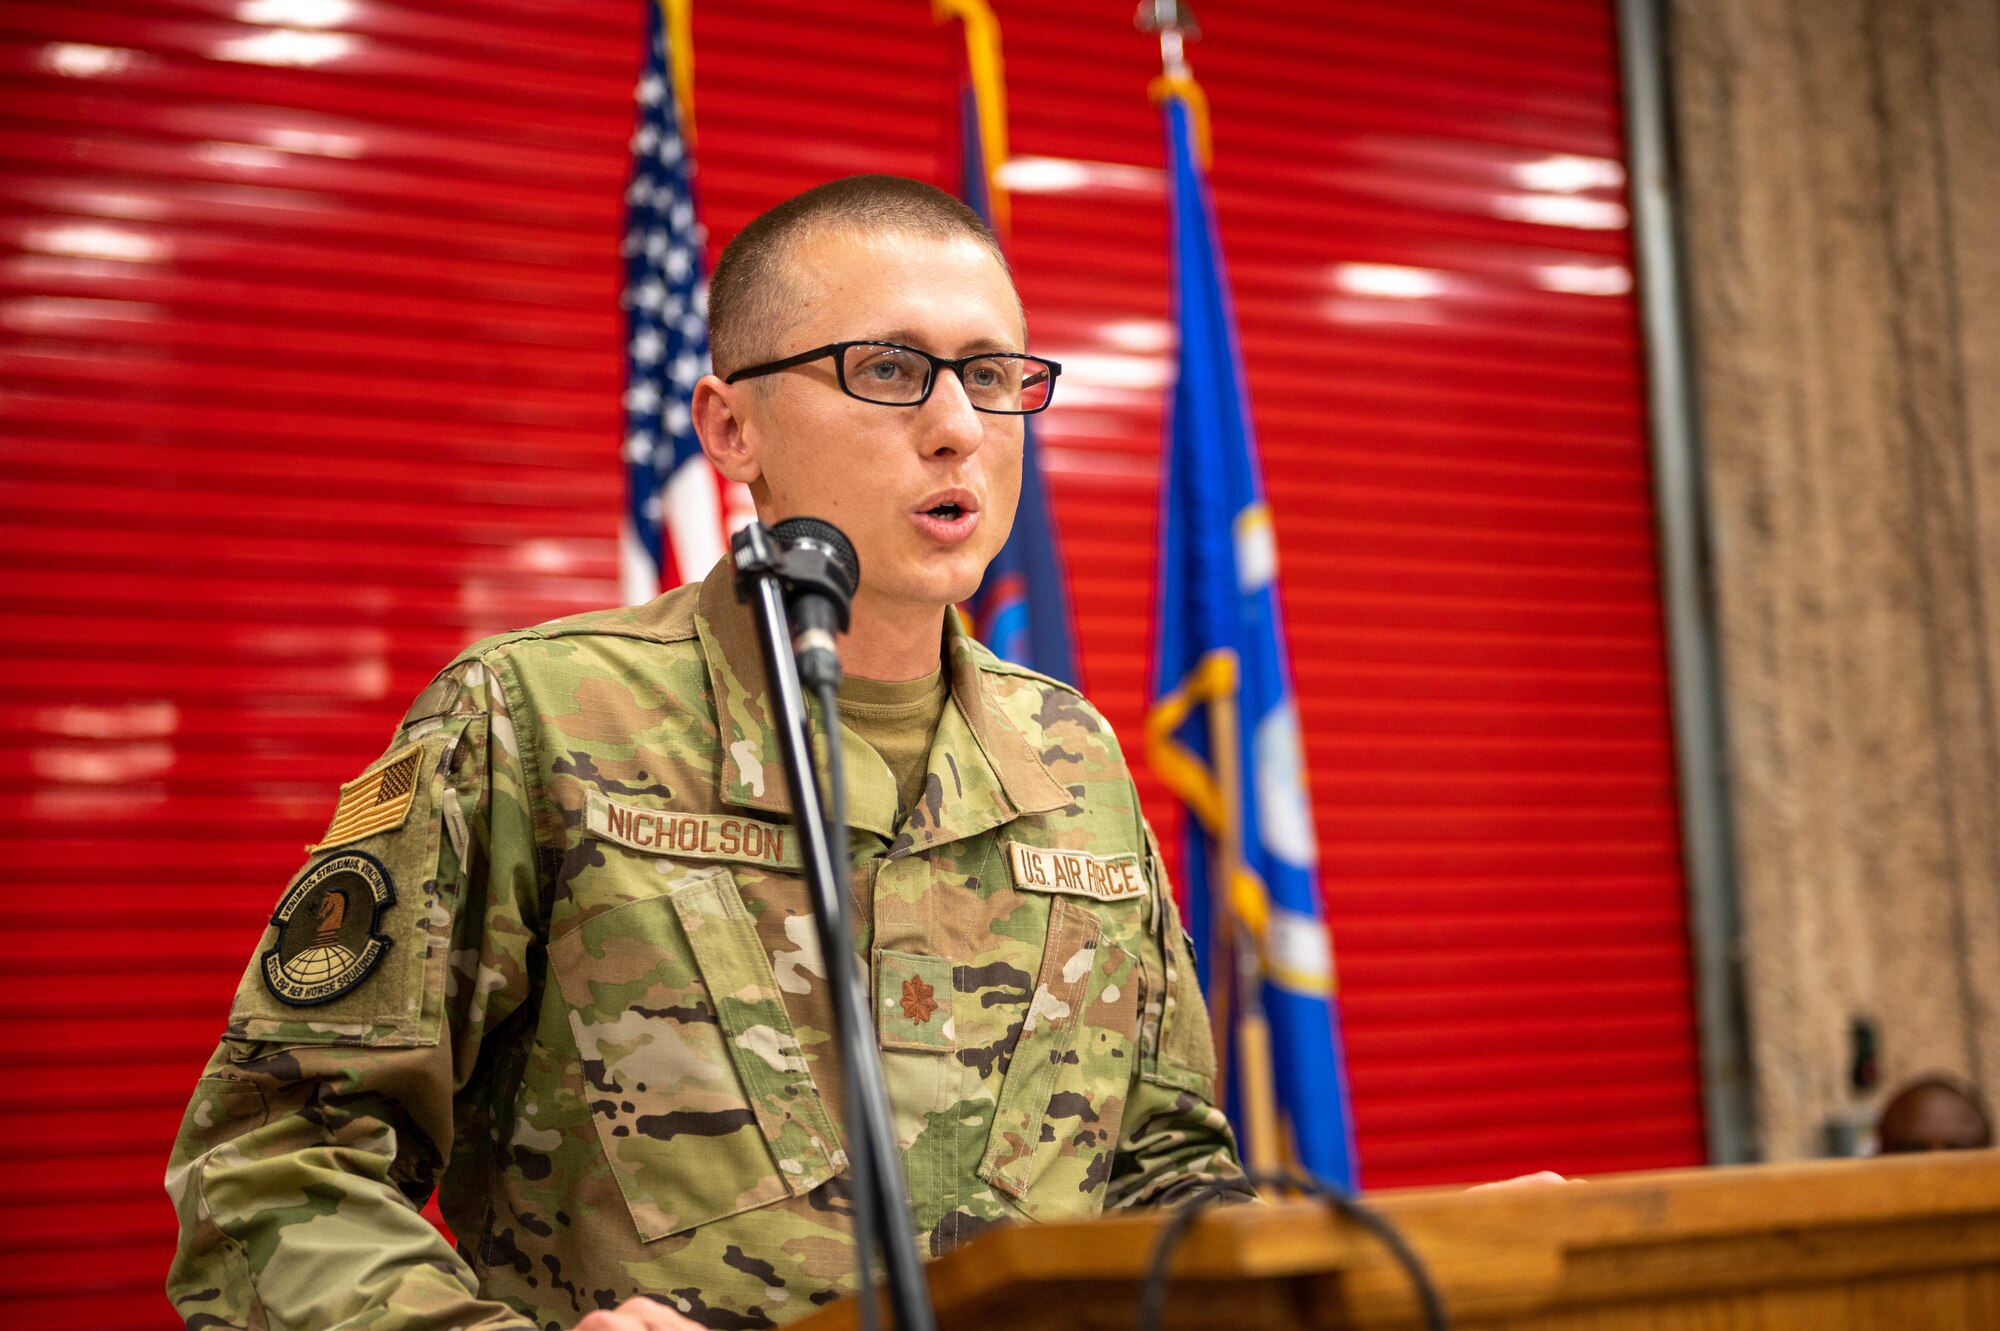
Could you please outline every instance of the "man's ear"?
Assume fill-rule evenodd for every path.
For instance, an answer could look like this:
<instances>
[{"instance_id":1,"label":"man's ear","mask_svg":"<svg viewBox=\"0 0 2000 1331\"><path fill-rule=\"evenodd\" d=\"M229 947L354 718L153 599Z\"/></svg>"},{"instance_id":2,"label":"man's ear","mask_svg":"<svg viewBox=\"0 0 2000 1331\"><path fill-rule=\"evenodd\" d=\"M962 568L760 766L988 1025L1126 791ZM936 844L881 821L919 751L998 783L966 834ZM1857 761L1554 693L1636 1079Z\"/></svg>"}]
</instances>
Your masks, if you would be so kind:
<instances>
[{"instance_id":1,"label":"man's ear","mask_svg":"<svg viewBox=\"0 0 2000 1331\"><path fill-rule=\"evenodd\" d=\"M739 411L740 401L752 391L749 387L729 385L713 373L702 377L694 387L691 406L694 427L704 452L715 468L725 479L751 486L761 478L761 466L746 432L747 423Z\"/></svg>"}]
</instances>

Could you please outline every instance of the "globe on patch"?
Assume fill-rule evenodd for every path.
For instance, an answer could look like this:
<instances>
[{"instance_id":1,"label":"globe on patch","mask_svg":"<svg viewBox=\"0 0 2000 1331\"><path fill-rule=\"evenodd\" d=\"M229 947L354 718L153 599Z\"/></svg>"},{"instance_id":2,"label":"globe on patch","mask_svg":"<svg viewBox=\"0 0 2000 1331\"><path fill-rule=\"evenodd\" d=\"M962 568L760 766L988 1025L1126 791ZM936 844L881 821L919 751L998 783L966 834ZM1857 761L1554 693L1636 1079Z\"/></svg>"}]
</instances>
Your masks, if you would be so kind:
<instances>
[{"instance_id":1,"label":"globe on patch","mask_svg":"<svg viewBox=\"0 0 2000 1331\"><path fill-rule=\"evenodd\" d=\"M358 958L352 950L338 943L309 946L282 964L282 968L287 977L301 985L310 985L337 975L357 962Z\"/></svg>"}]
</instances>

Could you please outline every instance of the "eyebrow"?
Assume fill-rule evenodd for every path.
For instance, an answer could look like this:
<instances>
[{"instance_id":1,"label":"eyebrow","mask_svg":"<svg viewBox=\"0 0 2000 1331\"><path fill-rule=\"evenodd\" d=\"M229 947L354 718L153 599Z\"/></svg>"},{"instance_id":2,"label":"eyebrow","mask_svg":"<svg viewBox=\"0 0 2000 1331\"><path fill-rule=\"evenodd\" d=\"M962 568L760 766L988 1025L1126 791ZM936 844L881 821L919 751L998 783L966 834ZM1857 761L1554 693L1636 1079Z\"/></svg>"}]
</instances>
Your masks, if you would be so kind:
<instances>
[{"instance_id":1,"label":"eyebrow","mask_svg":"<svg viewBox=\"0 0 2000 1331\"><path fill-rule=\"evenodd\" d=\"M974 339L960 346L959 355L972 355L990 352L1001 352L1024 355L1006 339L982 337ZM921 348L923 341L915 331L907 329L895 329L863 340L893 342Z\"/></svg>"}]
</instances>

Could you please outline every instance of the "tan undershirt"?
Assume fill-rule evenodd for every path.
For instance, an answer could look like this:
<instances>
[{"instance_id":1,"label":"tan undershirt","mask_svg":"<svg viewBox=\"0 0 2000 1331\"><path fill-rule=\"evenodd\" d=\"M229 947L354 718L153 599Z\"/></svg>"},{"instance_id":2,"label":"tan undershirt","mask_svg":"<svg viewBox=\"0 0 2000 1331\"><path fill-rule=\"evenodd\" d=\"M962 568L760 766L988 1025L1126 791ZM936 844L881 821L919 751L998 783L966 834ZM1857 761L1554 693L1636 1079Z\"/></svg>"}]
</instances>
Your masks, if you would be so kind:
<instances>
[{"instance_id":1,"label":"tan undershirt","mask_svg":"<svg viewBox=\"0 0 2000 1331\"><path fill-rule=\"evenodd\" d=\"M896 783L899 796L897 822L899 827L922 796L929 750L949 692L941 666L926 677L907 681L881 681L847 675L839 687L840 720L865 740L886 763Z\"/></svg>"}]
</instances>

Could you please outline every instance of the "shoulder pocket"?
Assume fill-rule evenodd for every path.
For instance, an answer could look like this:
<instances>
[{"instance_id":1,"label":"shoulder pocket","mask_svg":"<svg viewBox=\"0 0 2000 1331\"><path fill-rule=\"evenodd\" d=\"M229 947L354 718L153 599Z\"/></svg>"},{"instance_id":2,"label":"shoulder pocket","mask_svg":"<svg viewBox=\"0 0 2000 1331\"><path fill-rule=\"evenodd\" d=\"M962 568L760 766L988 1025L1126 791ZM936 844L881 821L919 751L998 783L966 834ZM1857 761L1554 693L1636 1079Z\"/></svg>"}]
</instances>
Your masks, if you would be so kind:
<instances>
[{"instance_id":1,"label":"shoulder pocket","mask_svg":"<svg viewBox=\"0 0 2000 1331\"><path fill-rule=\"evenodd\" d=\"M1194 960L1179 913L1170 894L1162 892L1161 931L1160 943L1165 969L1159 1039L1145 1072L1149 1078L1163 1084L1191 1091L1212 1102L1217 1068L1213 1036Z\"/></svg>"},{"instance_id":2,"label":"shoulder pocket","mask_svg":"<svg viewBox=\"0 0 2000 1331\"><path fill-rule=\"evenodd\" d=\"M771 965L728 868L697 869L671 891L601 911L551 942L548 949L580 1057L586 1097L600 1144L643 1240L654 1240L815 1188L846 1166L844 1156L800 1049Z\"/></svg>"},{"instance_id":3,"label":"shoulder pocket","mask_svg":"<svg viewBox=\"0 0 2000 1331\"><path fill-rule=\"evenodd\" d=\"M1036 1220L1055 1220L1095 1215L1101 1207L1133 1074L1139 984L1136 958L1102 936L1102 920L1088 907L1066 898L1052 903L1045 945L1029 1006L1003 1082L988 1143L977 1173Z\"/></svg>"},{"instance_id":4,"label":"shoulder pocket","mask_svg":"<svg viewBox=\"0 0 2000 1331\"><path fill-rule=\"evenodd\" d=\"M328 831L280 898L237 991L226 1034L234 1038L289 1044L413 1047L437 1043L442 1015L442 972L449 946L450 914L439 893L440 837L447 803L457 813L457 796L448 783L449 758L471 717L460 717L414 742L399 745L345 786Z\"/></svg>"}]
</instances>

